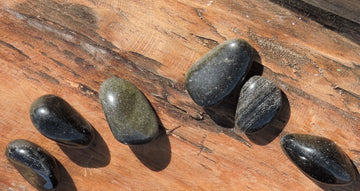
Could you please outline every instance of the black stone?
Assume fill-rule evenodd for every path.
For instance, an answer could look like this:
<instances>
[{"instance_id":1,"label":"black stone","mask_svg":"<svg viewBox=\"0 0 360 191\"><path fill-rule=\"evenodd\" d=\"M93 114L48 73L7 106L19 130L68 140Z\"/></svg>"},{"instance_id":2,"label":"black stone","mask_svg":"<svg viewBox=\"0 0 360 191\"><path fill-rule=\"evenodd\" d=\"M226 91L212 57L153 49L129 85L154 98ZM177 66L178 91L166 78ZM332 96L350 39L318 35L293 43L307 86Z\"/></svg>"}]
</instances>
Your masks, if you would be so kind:
<instances>
[{"instance_id":1,"label":"black stone","mask_svg":"<svg viewBox=\"0 0 360 191\"><path fill-rule=\"evenodd\" d=\"M252 65L253 48L245 41L240 39L231 39L220 44L203 56L192 65L187 72L185 78L185 85L187 90L194 101L201 106L209 106L218 102L231 93L236 86L241 83Z\"/></svg>"},{"instance_id":2,"label":"black stone","mask_svg":"<svg viewBox=\"0 0 360 191\"><path fill-rule=\"evenodd\" d=\"M34 125L40 132L42 134L48 138L55 141L60 144L71 147L82 148L86 147L90 145L94 138L94 132L93 128L90 123L79 114L73 107L60 97L53 95L44 95L32 103L30 110L30 116L32 121Z\"/></svg>"},{"instance_id":3,"label":"black stone","mask_svg":"<svg viewBox=\"0 0 360 191\"><path fill-rule=\"evenodd\" d=\"M99 91L99 95L103 110L111 130L115 138L122 143L131 145L136 144L143 144L151 141L158 134L159 126L155 112L146 98L138 88L130 82L117 77L113 77L102 83Z\"/></svg>"},{"instance_id":4,"label":"black stone","mask_svg":"<svg viewBox=\"0 0 360 191\"><path fill-rule=\"evenodd\" d=\"M42 148L35 144L26 140L20 139L12 141L7 145L5 153L7 158L15 167L26 180L33 186L39 190L52 190L56 188L59 182L60 174L59 168L55 158L51 156L48 152L42 149Z\"/></svg>"},{"instance_id":5,"label":"black stone","mask_svg":"<svg viewBox=\"0 0 360 191\"><path fill-rule=\"evenodd\" d=\"M306 175L316 182L326 184L345 185L351 183L356 179L357 173L349 157L345 154L343 150L337 146L334 142L326 138L317 136L301 134L289 134L282 137L281 141L281 145L284 152L293 163Z\"/></svg>"},{"instance_id":6,"label":"black stone","mask_svg":"<svg viewBox=\"0 0 360 191\"><path fill-rule=\"evenodd\" d=\"M241 90L236 111L235 122L236 127L240 128L244 132L250 134L258 131L263 128L271 122L276 116L281 107L282 99L281 91L274 83L267 79L261 76L253 76L244 84Z\"/></svg>"}]
</instances>

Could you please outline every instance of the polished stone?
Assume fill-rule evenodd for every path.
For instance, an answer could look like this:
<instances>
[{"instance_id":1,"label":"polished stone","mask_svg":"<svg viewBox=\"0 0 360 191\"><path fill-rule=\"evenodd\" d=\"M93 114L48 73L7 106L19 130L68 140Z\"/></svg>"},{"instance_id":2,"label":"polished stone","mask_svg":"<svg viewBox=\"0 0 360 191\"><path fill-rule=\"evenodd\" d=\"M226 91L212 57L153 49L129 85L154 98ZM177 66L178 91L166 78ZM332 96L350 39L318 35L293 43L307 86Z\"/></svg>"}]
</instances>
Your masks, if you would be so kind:
<instances>
[{"instance_id":1,"label":"polished stone","mask_svg":"<svg viewBox=\"0 0 360 191\"><path fill-rule=\"evenodd\" d=\"M281 137L281 145L284 152L293 163L304 173L313 180L321 183L330 184L343 185L348 184L352 182L356 179L357 173L349 157L345 154L343 150L339 147L332 141L326 138L317 136L301 134L289 134Z\"/></svg>"},{"instance_id":2,"label":"polished stone","mask_svg":"<svg viewBox=\"0 0 360 191\"><path fill-rule=\"evenodd\" d=\"M268 124L275 118L281 107L282 98L281 91L274 83L267 79L261 76L253 76L245 83L241 89L235 116L235 125L242 131L249 134L256 132L263 128Z\"/></svg>"},{"instance_id":3,"label":"polished stone","mask_svg":"<svg viewBox=\"0 0 360 191\"><path fill-rule=\"evenodd\" d=\"M157 134L159 130L159 127L156 115L153 109L147 99L137 87L130 82L117 77L113 77L102 83L99 91L99 95L103 110L111 130L115 138L122 143L127 144L143 144L152 140Z\"/></svg>"},{"instance_id":4,"label":"polished stone","mask_svg":"<svg viewBox=\"0 0 360 191\"><path fill-rule=\"evenodd\" d=\"M243 81L252 64L252 59L253 49L246 41L239 39L231 39L233 40L228 40L220 44L203 56L192 65L187 72L185 78L185 85L187 90L194 101L201 106L210 106L220 101L232 92L235 87Z\"/></svg>"},{"instance_id":5,"label":"polished stone","mask_svg":"<svg viewBox=\"0 0 360 191\"><path fill-rule=\"evenodd\" d=\"M53 95L44 95L39 98L31 104L30 112L30 116L32 121L34 125L40 132L42 134L48 138L57 142L65 146L73 147L82 148L86 147L90 145L94 138L94 132L93 128L90 123L79 114L73 107L60 97Z\"/></svg>"},{"instance_id":6,"label":"polished stone","mask_svg":"<svg viewBox=\"0 0 360 191\"><path fill-rule=\"evenodd\" d=\"M60 174L58 165L55 158L53 157L47 152L37 145L33 143L26 140L20 139L12 141L7 145L5 152L7 158L15 167L26 180L33 186L39 190L52 190L56 188L59 182Z\"/></svg>"}]
</instances>

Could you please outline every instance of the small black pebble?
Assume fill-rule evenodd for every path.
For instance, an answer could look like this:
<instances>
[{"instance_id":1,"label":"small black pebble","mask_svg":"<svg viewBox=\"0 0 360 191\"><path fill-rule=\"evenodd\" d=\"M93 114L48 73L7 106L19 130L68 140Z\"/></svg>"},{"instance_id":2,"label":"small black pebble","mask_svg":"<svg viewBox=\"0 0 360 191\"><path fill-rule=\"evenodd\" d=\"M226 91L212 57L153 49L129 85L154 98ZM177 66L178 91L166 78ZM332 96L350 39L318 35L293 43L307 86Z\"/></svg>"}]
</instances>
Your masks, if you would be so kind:
<instances>
[{"instance_id":1,"label":"small black pebble","mask_svg":"<svg viewBox=\"0 0 360 191\"><path fill-rule=\"evenodd\" d=\"M35 144L26 140L21 139L17 139L12 141L7 145L5 153L7 158L14 166L27 181L33 186L39 190L46 191L55 189L59 182L60 174L59 170L58 165L55 158L51 156L48 152L42 149L42 148Z\"/></svg>"},{"instance_id":2,"label":"small black pebble","mask_svg":"<svg viewBox=\"0 0 360 191\"><path fill-rule=\"evenodd\" d=\"M349 184L356 179L357 173L349 157L345 154L343 150L332 141L326 138L317 136L301 134L289 134L281 137L281 145L284 152L293 163L305 174L313 180L318 182L327 184L344 185Z\"/></svg>"},{"instance_id":3,"label":"small black pebble","mask_svg":"<svg viewBox=\"0 0 360 191\"><path fill-rule=\"evenodd\" d=\"M203 56L192 65L187 72L185 78L185 85L187 90L194 101L201 106L209 106L218 102L231 93L236 86L241 83L248 72L252 64L252 60L253 48L245 41L241 39L231 39L233 40L228 40L220 44Z\"/></svg>"},{"instance_id":4,"label":"small black pebble","mask_svg":"<svg viewBox=\"0 0 360 191\"><path fill-rule=\"evenodd\" d=\"M276 116L281 107L282 99L281 91L274 83L267 79L261 76L253 76L244 84L241 90L236 111L235 122L236 126L245 133L250 134L255 132L263 128L273 120Z\"/></svg>"},{"instance_id":5,"label":"small black pebble","mask_svg":"<svg viewBox=\"0 0 360 191\"><path fill-rule=\"evenodd\" d=\"M65 146L73 147L78 148L82 148L86 147L90 145L94 138L94 132L93 128L90 123L79 114L73 107L60 97L53 95L44 95L32 103L30 110L30 116L32 121L34 125L40 132L42 134L48 138L57 142Z\"/></svg>"},{"instance_id":6,"label":"small black pebble","mask_svg":"<svg viewBox=\"0 0 360 191\"><path fill-rule=\"evenodd\" d=\"M117 77L113 77L102 83L99 92L99 96L106 119L115 138L120 142L124 144L134 145L137 144L143 144L151 141L154 137L158 135L159 127L156 115L153 109L147 99L137 87L130 82Z\"/></svg>"}]
</instances>

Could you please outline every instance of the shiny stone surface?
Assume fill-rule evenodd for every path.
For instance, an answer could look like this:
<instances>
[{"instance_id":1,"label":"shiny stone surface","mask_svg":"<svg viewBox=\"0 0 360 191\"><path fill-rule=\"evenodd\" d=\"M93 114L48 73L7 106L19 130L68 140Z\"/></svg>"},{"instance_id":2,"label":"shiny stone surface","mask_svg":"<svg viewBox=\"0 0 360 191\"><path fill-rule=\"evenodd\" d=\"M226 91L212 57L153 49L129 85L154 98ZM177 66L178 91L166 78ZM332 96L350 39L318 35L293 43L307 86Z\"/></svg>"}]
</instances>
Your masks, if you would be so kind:
<instances>
[{"instance_id":1,"label":"shiny stone surface","mask_svg":"<svg viewBox=\"0 0 360 191\"><path fill-rule=\"evenodd\" d=\"M236 85L240 84L250 69L252 61L253 48L245 41L241 39L231 39L233 40L228 40L220 44L211 50L194 63L188 70L185 77L185 85L187 90L194 101L201 106L210 106L220 101L232 92Z\"/></svg>"},{"instance_id":2,"label":"shiny stone surface","mask_svg":"<svg viewBox=\"0 0 360 191\"><path fill-rule=\"evenodd\" d=\"M84 148L90 145L94 138L94 132L93 128L88 121L81 116L73 107L60 97L53 95L44 95L39 98L31 104L30 112L30 116L33 123L37 130L46 137L57 142L58 143L70 147Z\"/></svg>"},{"instance_id":3,"label":"shiny stone surface","mask_svg":"<svg viewBox=\"0 0 360 191\"><path fill-rule=\"evenodd\" d=\"M301 134L289 134L282 137L281 141L281 145L284 152L293 163L305 174L313 180L324 184L345 185L355 181L357 173L349 157L345 154L343 150L332 141L326 138L317 136Z\"/></svg>"},{"instance_id":4,"label":"shiny stone surface","mask_svg":"<svg viewBox=\"0 0 360 191\"><path fill-rule=\"evenodd\" d=\"M99 91L99 95L104 113L111 130L115 138L122 143L131 145L136 144L143 144L152 140L157 134L159 130L159 125L153 109L147 99L137 87L130 82L117 77L113 77L102 83Z\"/></svg>"},{"instance_id":5,"label":"shiny stone surface","mask_svg":"<svg viewBox=\"0 0 360 191\"><path fill-rule=\"evenodd\" d=\"M52 190L56 188L59 182L60 175L58 165L55 159L46 151L37 145L33 143L26 140L20 139L12 141L7 145L5 153L7 158L14 166L25 179L33 186L39 190Z\"/></svg>"}]
</instances>

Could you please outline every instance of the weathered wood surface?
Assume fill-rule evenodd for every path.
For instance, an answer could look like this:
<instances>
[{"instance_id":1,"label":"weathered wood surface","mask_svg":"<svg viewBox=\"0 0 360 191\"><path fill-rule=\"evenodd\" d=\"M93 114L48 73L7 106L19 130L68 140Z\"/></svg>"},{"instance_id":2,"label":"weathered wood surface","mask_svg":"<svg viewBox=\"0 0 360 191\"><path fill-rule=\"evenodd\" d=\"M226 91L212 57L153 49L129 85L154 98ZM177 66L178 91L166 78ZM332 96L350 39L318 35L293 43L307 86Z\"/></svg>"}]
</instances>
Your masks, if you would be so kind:
<instances>
[{"instance_id":1,"label":"weathered wood surface","mask_svg":"<svg viewBox=\"0 0 360 191\"><path fill-rule=\"evenodd\" d=\"M357 23L360 24L360 2L357 0L302 0L305 2L329 12L334 13L332 14L338 15L345 18Z\"/></svg>"},{"instance_id":2,"label":"weathered wood surface","mask_svg":"<svg viewBox=\"0 0 360 191\"><path fill-rule=\"evenodd\" d=\"M360 2L357 0L270 0L295 12L296 13L304 15L321 24L327 28L337 32L342 35L356 43L360 44Z\"/></svg>"},{"instance_id":3,"label":"weathered wood surface","mask_svg":"<svg viewBox=\"0 0 360 191\"><path fill-rule=\"evenodd\" d=\"M0 120L1 130L0 149L3 153L6 145L12 139L23 138L37 143L54 155L62 165L63 178L59 190L320 190L329 188L318 186L298 170L282 153L279 142L281 136L288 133L304 133L318 135L333 139L349 156L360 170L360 45L340 35L307 18L290 11L272 2L265 0L233 1L198 1L186 0L154 1L134 1L96 0L92 1L18 0L0 2ZM232 113L227 112L219 114L205 110L194 103L184 89L184 75L191 64L218 43L230 38L244 38L258 51L258 60L263 66L262 75L272 80L282 89L290 104L290 116L281 134L268 144L258 145L243 134L216 124L213 120L221 115L231 123ZM152 143L142 146L130 147L117 142L111 133L102 111L97 92L101 83L115 74L136 84L144 93L152 104L166 132ZM30 121L29 110L32 101L43 94L56 94L68 101L94 126L98 133L95 145L85 150L79 150L60 147L37 132ZM34 190L21 176L2 154L0 158L0 190ZM339 190L355 190L360 187L359 182Z\"/></svg>"}]
</instances>

